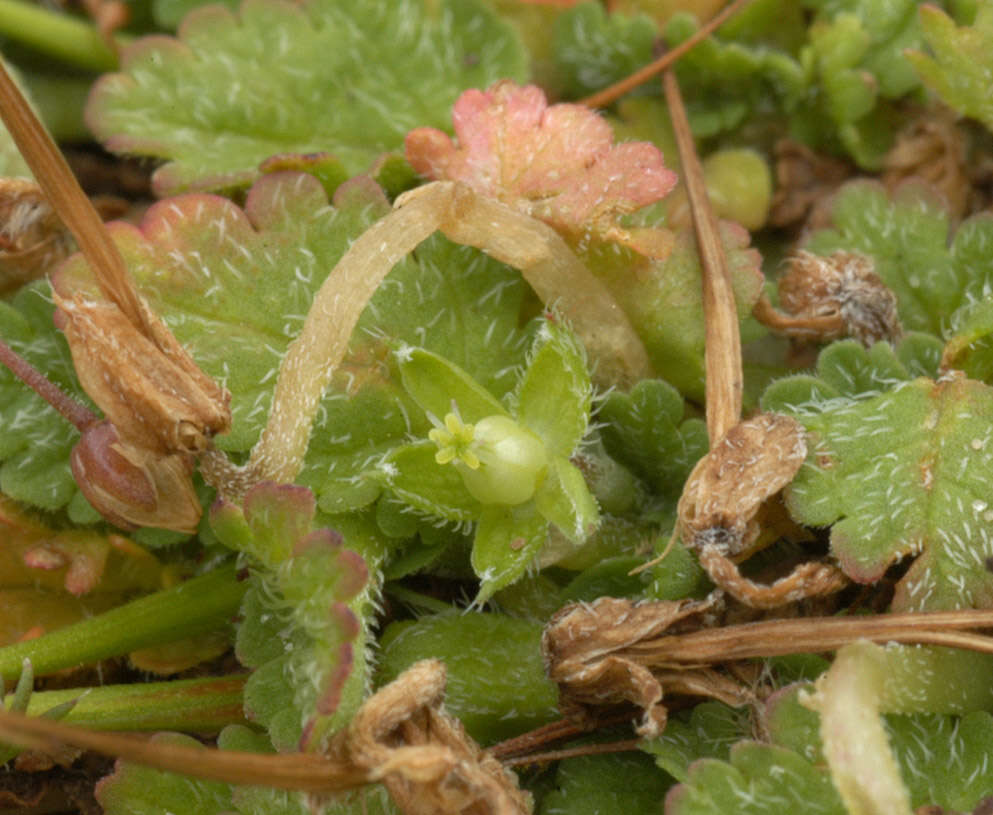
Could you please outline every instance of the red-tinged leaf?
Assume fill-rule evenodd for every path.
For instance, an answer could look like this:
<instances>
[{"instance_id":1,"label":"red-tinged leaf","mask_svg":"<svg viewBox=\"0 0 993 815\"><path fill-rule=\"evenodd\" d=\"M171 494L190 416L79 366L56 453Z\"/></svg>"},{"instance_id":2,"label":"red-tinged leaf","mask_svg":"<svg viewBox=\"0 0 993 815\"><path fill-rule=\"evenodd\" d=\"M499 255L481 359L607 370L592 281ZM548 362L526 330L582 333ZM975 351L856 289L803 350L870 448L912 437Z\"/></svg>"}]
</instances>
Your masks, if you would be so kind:
<instances>
[{"instance_id":1,"label":"red-tinged leaf","mask_svg":"<svg viewBox=\"0 0 993 815\"><path fill-rule=\"evenodd\" d=\"M615 145L609 124L591 110L575 104L548 105L543 92L535 86L522 87L504 80L483 91L473 89L462 93L452 112L457 145L443 132L430 127L411 130L406 139L406 157L417 171L435 180L454 180L464 182L476 191L521 208L569 235L592 230L604 235L616 226L616 218L662 199L676 185L676 175L665 167L661 152L647 141Z\"/></svg>"}]
</instances>

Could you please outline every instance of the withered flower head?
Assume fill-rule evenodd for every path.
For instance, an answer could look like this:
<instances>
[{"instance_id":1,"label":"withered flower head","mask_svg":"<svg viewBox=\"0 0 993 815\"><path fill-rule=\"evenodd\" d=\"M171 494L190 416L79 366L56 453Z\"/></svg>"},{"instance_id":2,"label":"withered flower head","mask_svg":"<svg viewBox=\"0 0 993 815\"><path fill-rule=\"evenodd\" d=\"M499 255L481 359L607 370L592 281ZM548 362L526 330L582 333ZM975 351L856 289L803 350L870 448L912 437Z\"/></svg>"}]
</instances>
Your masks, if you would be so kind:
<instances>
[{"instance_id":1,"label":"withered flower head","mask_svg":"<svg viewBox=\"0 0 993 815\"><path fill-rule=\"evenodd\" d=\"M802 250L789 259L789 268L778 283L781 307L793 318L794 328L785 332L790 335L824 341L850 336L868 348L879 340L896 341L902 334L895 295L875 272L872 259L858 253L838 251L824 257Z\"/></svg>"},{"instance_id":2,"label":"withered flower head","mask_svg":"<svg viewBox=\"0 0 993 815\"><path fill-rule=\"evenodd\" d=\"M0 178L0 295L12 291L23 284L44 274L71 251L73 244L71 235L53 211L39 186L31 180L16 178Z\"/></svg>"}]
</instances>

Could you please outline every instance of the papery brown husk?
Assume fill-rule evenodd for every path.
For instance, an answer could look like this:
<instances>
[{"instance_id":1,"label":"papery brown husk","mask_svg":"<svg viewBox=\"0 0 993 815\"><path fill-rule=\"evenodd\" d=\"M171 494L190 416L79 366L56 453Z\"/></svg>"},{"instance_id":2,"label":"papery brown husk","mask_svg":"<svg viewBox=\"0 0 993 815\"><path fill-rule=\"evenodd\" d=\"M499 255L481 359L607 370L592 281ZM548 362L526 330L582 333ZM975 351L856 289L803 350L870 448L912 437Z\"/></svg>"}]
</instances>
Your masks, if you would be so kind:
<instances>
[{"instance_id":1,"label":"papery brown husk","mask_svg":"<svg viewBox=\"0 0 993 815\"><path fill-rule=\"evenodd\" d=\"M116 305L104 300L95 300L81 293L63 294L56 289L53 294L60 315L58 319L66 336L81 385L116 428L121 438L134 445L161 454L203 452L215 434L225 432L230 426L230 395L201 370L160 319L142 301L142 307L150 335L139 330Z\"/></svg>"},{"instance_id":2,"label":"papery brown husk","mask_svg":"<svg viewBox=\"0 0 993 815\"><path fill-rule=\"evenodd\" d=\"M52 209L38 185L31 180L18 178L0 178L0 295L8 294L26 283L43 275L69 254L73 247L72 237Z\"/></svg>"}]
</instances>

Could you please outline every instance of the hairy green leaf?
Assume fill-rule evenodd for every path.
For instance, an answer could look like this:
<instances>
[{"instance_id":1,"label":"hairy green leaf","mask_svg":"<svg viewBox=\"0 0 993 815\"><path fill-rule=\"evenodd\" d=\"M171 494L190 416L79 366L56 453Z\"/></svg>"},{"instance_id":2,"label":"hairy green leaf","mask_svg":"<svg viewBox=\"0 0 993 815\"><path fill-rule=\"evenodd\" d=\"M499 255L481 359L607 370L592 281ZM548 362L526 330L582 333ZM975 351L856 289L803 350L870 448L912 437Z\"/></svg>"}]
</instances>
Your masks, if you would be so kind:
<instances>
[{"instance_id":1,"label":"hairy green leaf","mask_svg":"<svg viewBox=\"0 0 993 815\"><path fill-rule=\"evenodd\" d=\"M405 132L422 125L447 126L450 105L465 87L484 87L500 77L524 78L524 55L514 32L476 0L445 0L437 4L414 0L312 0L302 5L276 0L245 0L237 14L218 5L201 8L186 18L177 39L150 36L129 47L122 59L123 72L102 77L91 97L86 116L94 132L110 150L169 159L153 180L160 195L186 189L221 189L245 186L258 176L259 163L274 154L331 151L343 162L350 175L367 170L378 155L401 147Z\"/></svg>"}]
</instances>

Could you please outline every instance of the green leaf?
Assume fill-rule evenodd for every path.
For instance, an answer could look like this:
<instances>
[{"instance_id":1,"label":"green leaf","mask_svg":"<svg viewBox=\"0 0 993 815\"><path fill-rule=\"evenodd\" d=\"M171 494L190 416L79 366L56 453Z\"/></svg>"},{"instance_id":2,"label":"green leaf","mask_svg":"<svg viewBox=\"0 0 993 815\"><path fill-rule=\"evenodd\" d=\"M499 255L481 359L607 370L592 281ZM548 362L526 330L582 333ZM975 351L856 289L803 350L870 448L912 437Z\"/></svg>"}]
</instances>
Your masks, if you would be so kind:
<instances>
[{"instance_id":1,"label":"green leaf","mask_svg":"<svg viewBox=\"0 0 993 815\"><path fill-rule=\"evenodd\" d=\"M586 432L589 421L592 387L584 353L574 334L553 315L548 315L540 324L538 335L529 356L527 370L515 393L517 404L516 419L537 435L545 445L550 456L572 456Z\"/></svg>"},{"instance_id":2,"label":"green leaf","mask_svg":"<svg viewBox=\"0 0 993 815\"><path fill-rule=\"evenodd\" d=\"M246 493L243 508L220 501L211 512L211 527L222 543L250 554L269 569L255 574L243 607L244 620L238 630L236 652L244 664L257 669L248 679L245 689L246 712L268 728L274 744L286 750L297 746L302 736L309 742L342 721L335 714L351 715L360 698L363 670L353 671L357 654L361 658L364 635L360 622L366 600L363 590L368 577L368 567L354 551L343 548L341 535L328 529L312 530L316 501L308 489L298 486L263 483Z\"/></svg>"},{"instance_id":3,"label":"green leaf","mask_svg":"<svg viewBox=\"0 0 993 815\"><path fill-rule=\"evenodd\" d=\"M382 637L377 684L386 684L415 662L430 657L442 659L446 664L448 675L445 703L446 709L461 720L472 737L485 745L517 735L557 718L557 688L545 677L540 644L542 628L540 623L525 621L494 613L462 613L454 612L391 624Z\"/></svg>"},{"instance_id":4,"label":"green leaf","mask_svg":"<svg viewBox=\"0 0 993 815\"><path fill-rule=\"evenodd\" d=\"M989 95L989 75L993 68L993 5L983 1L978 7L974 23L967 26L957 27L954 20L936 6L920 6L919 15L925 42L933 57L916 50L906 56L926 85L938 94L945 103L960 113L978 119L988 128L993 128L993 107Z\"/></svg>"},{"instance_id":5,"label":"green leaf","mask_svg":"<svg viewBox=\"0 0 993 815\"><path fill-rule=\"evenodd\" d=\"M719 34L701 42L680 59L675 70L687 104L687 114L694 134L699 137L707 137L738 127L754 112L774 106L787 112L796 107L807 90L809 81L803 66L793 55L774 45L723 41ZM683 12L673 16L665 26L664 38L670 49L694 35L699 27L693 15ZM787 8L778 16L777 25L788 24L794 12Z\"/></svg>"},{"instance_id":6,"label":"green leaf","mask_svg":"<svg viewBox=\"0 0 993 815\"><path fill-rule=\"evenodd\" d=\"M602 4L597 2L582 2L560 14L555 21L552 45L557 79L562 83L562 95L566 98L579 98L600 90L624 78L651 61L653 45L659 33L656 24L646 15L625 15L621 13L608 13Z\"/></svg>"},{"instance_id":7,"label":"green leaf","mask_svg":"<svg viewBox=\"0 0 993 815\"><path fill-rule=\"evenodd\" d=\"M666 797L666 815L724 815L731 812L741 815L778 815L785 812L815 812L819 815L845 815L845 810L826 771L816 767L792 751L771 745L742 741L732 748L727 762L709 758L701 759L690 765L687 782L674 787Z\"/></svg>"},{"instance_id":8,"label":"green leaf","mask_svg":"<svg viewBox=\"0 0 993 815\"><path fill-rule=\"evenodd\" d=\"M238 7L241 0L152 0L152 12L156 24L162 28L175 30L187 14L195 9L213 2L221 2L234 12Z\"/></svg>"},{"instance_id":9,"label":"green leaf","mask_svg":"<svg viewBox=\"0 0 993 815\"><path fill-rule=\"evenodd\" d=\"M187 189L222 189L249 185L258 175L258 164L273 154L330 151L341 160L351 175L367 170L379 154L401 148L405 132L420 125L447 126L450 105L465 87L484 87L504 76L524 80L524 53L512 29L476 0L448 0L430 5L418 0L313 0L301 6L280 0L245 0L237 14L217 5L199 9L185 19L178 40L160 37L145 38L130 46L122 57L123 72L102 77L90 98L86 116L95 133L111 150L168 159L168 163L156 172L154 183L159 195Z\"/></svg>"},{"instance_id":10,"label":"green leaf","mask_svg":"<svg viewBox=\"0 0 993 815\"><path fill-rule=\"evenodd\" d=\"M471 561L474 572L479 576L481 584L475 602L482 603L496 591L509 585L523 575L534 560L547 538L548 522L537 510L533 501L516 506L490 505L485 507L480 517L473 542Z\"/></svg>"},{"instance_id":11,"label":"green leaf","mask_svg":"<svg viewBox=\"0 0 993 815\"><path fill-rule=\"evenodd\" d=\"M454 466L439 465L435 459L438 448L433 441L421 441L394 449L385 457L379 466L376 475L394 496L421 513L454 522L470 521L479 517L484 507L467 489L461 475Z\"/></svg>"},{"instance_id":12,"label":"green leaf","mask_svg":"<svg viewBox=\"0 0 993 815\"><path fill-rule=\"evenodd\" d=\"M873 258L876 273L897 296L900 319L905 329L941 334L948 329L955 311L968 303L982 299L993 283L993 263L988 248L993 238L993 218L988 214L979 214L963 222L951 239L950 218L946 206L934 191L921 183L909 182L898 188L890 197L877 182L855 181L847 184L837 192L832 211L833 228L815 232L805 247L818 254L826 254L839 249L861 252Z\"/></svg>"},{"instance_id":13,"label":"green leaf","mask_svg":"<svg viewBox=\"0 0 993 815\"><path fill-rule=\"evenodd\" d=\"M78 431L4 366L0 366L0 422L5 430L0 435L0 491L18 501L48 510L56 510L65 506L79 494L69 467L69 453L79 438ZM0 302L0 335L8 345L45 374L66 393L88 405L93 406L79 387L63 335L55 330L52 320L53 310L49 283L40 281L22 288L10 302Z\"/></svg>"},{"instance_id":14,"label":"green leaf","mask_svg":"<svg viewBox=\"0 0 993 815\"><path fill-rule=\"evenodd\" d=\"M993 388L959 377L936 382L920 378L864 400L838 399L796 408L796 416L808 429L808 459L786 492L786 502L793 516L803 523L818 526L831 525L831 550L844 572L858 582L878 581L890 564L912 553L918 557L898 584L892 606L896 610L932 610L968 607L985 608L993 606L993 578L985 563L993 554L987 477L993 454L993 441L989 429L993 414Z\"/></svg>"},{"instance_id":15,"label":"green leaf","mask_svg":"<svg viewBox=\"0 0 993 815\"><path fill-rule=\"evenodd\" d=\"M612 244L595 242L580 250L580 255L594 273L603 280L628 316L645 345L657 375L671 383L690 398L702 400L704 393L704 345L705 341L700 264L691 230L677 232L673 250L664 262L654 261ZM728 222L721 222L719 229L727 257L740 321L744 322L745 340L756 336L754 324L746 322L761 291L763 280L758 251L748 248L749 236L744 229Z\"/></svg>"},{"instance_id":16,"label":"green leaf","mask_svg":"<svg viewBox=\"0 0 993 815\"><path fill-rule=\"evenodd\" d=\"M31 173L6 127L0 121L0 177L17 177L32 178ZM23 94L27 95L18 73L7 61L0 57L0 61Z\"/></svg>"},{"instance_id":17,"label":"green leaf","mask_svg":"<svg viewBox=\"0 0 993 815\"><path fill-rule=\"evenodd\" d=\"M641 745L641 749L654 756L657 765L682 783L688 781L690 765L696 760L705 757L728 761L733 744L751 736L751 720L747 711L736 709L722 703L711 701L698 704L690 712L671 717L662 735Z\"/></svg>"},{"instance_id":18,"label":"green leaf","mask_svg":"<svg viewBox=\"0 0 993 815\"><path fill-rule=\"evenodd\" d=\"M684 401L675 388L661 380L641 380L627 395L614 390L605 398L596 416L604 424L601 432L608 452L651 485L657 493L668 498L674 504L691 469L706 452L708 447L706 428L702 420L695 418L684 419Z\"/></svg>"},{"instance_id":19,"label":"green leaf","mask_svg":"<svg viewBox=\"0 0 993 815\"><path fill-rule=\"evenodd\" d=\"M212 781L193 781L183 776L119 761L113 774L103 779L96 787L96 797L106 815L160 815L164 812L183 812L192 815L219 815L232 807L231 785ZM160 733L151 737L152 743L208 749L191 736L174 733Z\"/></svg>"},{"instance_id":20,"label":"green leaf","mask_svg":"<svg viewBox=\"0 0 993 815\"><path fill-rule=\"evenodd\" d=\"M582 756L561 761L555 774L554 789L545 796L537 811L539 815L604 815L608 813L639 813L660 812L662 800L672 781L644 756L634 753L620 754Z\"/></svg>"}]
</instances>

